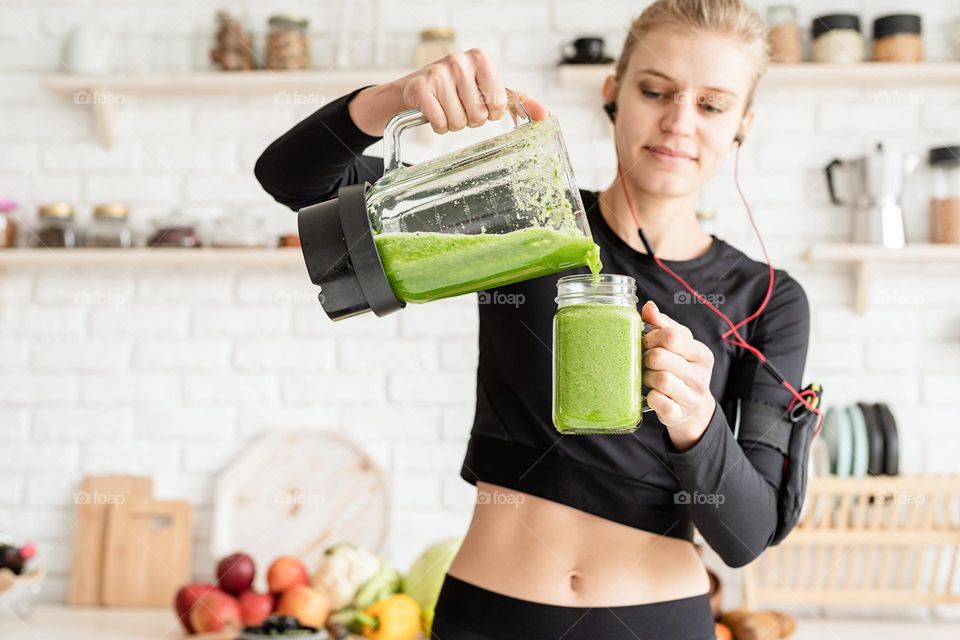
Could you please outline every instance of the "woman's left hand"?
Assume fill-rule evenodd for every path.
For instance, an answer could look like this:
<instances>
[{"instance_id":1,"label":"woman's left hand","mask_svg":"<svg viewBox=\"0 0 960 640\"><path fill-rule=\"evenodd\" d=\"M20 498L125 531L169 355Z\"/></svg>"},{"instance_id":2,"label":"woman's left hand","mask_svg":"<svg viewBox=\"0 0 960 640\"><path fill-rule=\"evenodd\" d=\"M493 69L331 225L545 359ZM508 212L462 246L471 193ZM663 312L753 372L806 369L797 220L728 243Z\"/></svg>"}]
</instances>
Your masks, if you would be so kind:
<instances>
[{"instance_id":1,"label":"woman's left hand","mask_svg":"<svg viewBox=\"0 0 960 640\"><path fill-rule=\"evenodd\" d=\"M686 450L698 441L707 427L716 408L716 402L710 389L714 356L709 347L695 339L689 329L661 312L653 301L649 301L642 307L641 316L644 322L655 327L643 337L643 383L650 389L645 400L668 430L674 446L681 451Z\"/></svg>"}]
</instances>

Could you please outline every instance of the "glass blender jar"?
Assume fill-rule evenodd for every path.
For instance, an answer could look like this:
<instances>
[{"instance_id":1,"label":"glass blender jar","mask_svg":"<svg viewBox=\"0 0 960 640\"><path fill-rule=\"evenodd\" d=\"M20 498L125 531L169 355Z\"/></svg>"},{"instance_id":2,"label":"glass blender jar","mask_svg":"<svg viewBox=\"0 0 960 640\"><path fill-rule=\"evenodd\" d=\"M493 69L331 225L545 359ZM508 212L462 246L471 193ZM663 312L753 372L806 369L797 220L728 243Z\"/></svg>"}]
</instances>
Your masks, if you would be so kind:
<instances>
[{"instance_id":1,"label":"glass blender jar","mask_svg":"<svg viewBox=\"0 0 960 640\"><path fill-rule=\"evenodd\" d=\"M401 165L399 137L404 130L427 123L427 119L416 110L400 113L387 125L384 136L384 176L373 185L351 185L341 189L337 199L303 208L298 215L301 243L311 280L322 287L320 300L328 315L336 320L371 310L380 317L403 307L408 302L421 303L505 285L585 265L599 272L599 252L592 238L557 119L553 116L539 122L528 121L506 133L412 167Z\"/></svg>"}]
</instances>

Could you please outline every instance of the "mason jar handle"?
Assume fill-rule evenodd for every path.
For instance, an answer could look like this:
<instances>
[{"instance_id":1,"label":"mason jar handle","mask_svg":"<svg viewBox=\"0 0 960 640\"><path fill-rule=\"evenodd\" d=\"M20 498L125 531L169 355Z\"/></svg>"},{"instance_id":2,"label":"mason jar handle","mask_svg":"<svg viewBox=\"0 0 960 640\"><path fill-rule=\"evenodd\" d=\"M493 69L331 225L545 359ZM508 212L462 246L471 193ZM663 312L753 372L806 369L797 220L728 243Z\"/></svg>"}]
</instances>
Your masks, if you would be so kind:
<instances>
[{"instance_id":1,"label":"mason jar handle","mask_svg":"<svg viewBox=\"0 0 960 640\"><path fill-rule=\"evenodd\" d=\"M650 407L646 400L646 395L641 393L642 413L647 413L654 412L654 408ZM658 327L649 323L641 320L642 326L642 335L646 336L645 335ZM641 345L641 359L643 350Z\"/></svg>"},{"instance_id":2,"label":"mason jar handle","mask_svg":"<svg viewBox=\"0 0 960 640\"><path fill-rule=\"evenodd\" d=\"M425 124L430 121L418 110L410 109L399 113L388 122L384 134L384 175L398 169L402 166L400 155L400 134L407 129ZM529 123L531 119L517 93L511 89L507 89L508 99L508 107L515 126L517 126L517 116L522 115Z\"/></svg>"}]
</instances>

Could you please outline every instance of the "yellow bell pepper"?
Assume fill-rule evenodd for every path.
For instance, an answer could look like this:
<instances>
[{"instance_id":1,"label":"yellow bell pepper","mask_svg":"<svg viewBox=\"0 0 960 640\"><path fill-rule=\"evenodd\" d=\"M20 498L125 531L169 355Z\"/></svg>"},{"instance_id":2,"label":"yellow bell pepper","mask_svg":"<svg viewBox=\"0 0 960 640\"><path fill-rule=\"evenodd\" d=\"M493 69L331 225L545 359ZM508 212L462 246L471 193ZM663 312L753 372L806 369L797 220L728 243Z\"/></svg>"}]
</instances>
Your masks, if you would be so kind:
<instances>
[{"instance_id":1,"label":"yellow bell pepper","mask_svg":"<svg viewBox=\"0 0 960 640\"><path fill-rule=\"evenodd\" d=\"M373 640L412 640L421 631L421 616L420 607L414 599L405 594L397 594L376 602L367 608L358 616L362 621L362 632L364 637Z\"/></svg>"}]
</instances>

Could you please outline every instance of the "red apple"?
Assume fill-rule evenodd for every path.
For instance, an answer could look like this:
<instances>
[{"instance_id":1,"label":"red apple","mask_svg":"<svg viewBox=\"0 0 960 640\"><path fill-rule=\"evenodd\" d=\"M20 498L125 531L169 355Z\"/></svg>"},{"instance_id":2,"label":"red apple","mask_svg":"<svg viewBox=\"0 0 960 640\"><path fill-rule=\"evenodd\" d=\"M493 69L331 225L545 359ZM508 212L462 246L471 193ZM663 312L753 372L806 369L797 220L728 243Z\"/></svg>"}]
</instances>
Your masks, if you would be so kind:
<instances>
[{"instance_id":1,"label":"red apple","mask_svg":"<svg viewBox=\"0 0 960 640\"><path fill-rule=\"evenodd\" d=\"M302 624L317 627L323 627L330 612L329 602L325 596L318 591L306 585L296 585L283 592L277 610L279 614L295 616Z\"/></svg>"},{"instance_id":2,"label":"red apple","mask_svg":"<svg viewBox=\"0 0 960 640\"><path fill-rule=\"evenodd\" d=\"M249 555L242 553L236 553L223 558L218 564L216 573L218 586L224 591L235 596L250 589L254 579L255 567L253 560Z\"/></svg>"},{"instance_id":3,"label":"red apple","mask_svg":"<svg viewBox=\"0 0 960 640\"><path fill-rule=\"evenodd\" d=\"M238 596L238 600L242 621L244 625L249 625L258 626L273 612L274 598L270 595L249 590L242 593Z\"/></svg>"},{"instance_id":4,"label":"red apple","mask_svg":"<svg viewBox=\"0 0 960 640\"><path fill-rule=\"evenodd\" d=\"M205 583L186 584L177 592L175 600L175 609L177 616L187 633L193 634L195 631L190 622L189 617L190 610L197 600L211 590L217 590L213 584Z\"/></svg>"},{"instance_id":5,"label":"red apple","mask_svg":"<svg viewBox=\"0 0 960 640\"><path fill-rule=\"evenodd\" d=\"M296 585L305 585L309 584L309 579L306 568L300 560L294 557L288 556L283 556L276 559L271 565L268 571L268 580L269 590L274 593L283 592Z\"/></svg>"},{"instance_id":6,"label":"red apple","mask_svg":"<svg viewBox=\"0 0 960 640\"><path fill-rule=\"evenodd\" d=\"M200 633L221 631L225 629L238 629L242 627L240 609L236 599L220 590L211 590L198 600L190 610L189 619L196 632Z\"/></svg>"}]
</instances>

